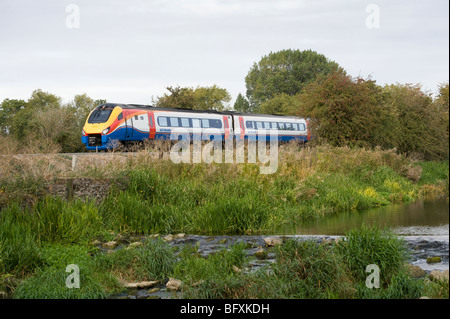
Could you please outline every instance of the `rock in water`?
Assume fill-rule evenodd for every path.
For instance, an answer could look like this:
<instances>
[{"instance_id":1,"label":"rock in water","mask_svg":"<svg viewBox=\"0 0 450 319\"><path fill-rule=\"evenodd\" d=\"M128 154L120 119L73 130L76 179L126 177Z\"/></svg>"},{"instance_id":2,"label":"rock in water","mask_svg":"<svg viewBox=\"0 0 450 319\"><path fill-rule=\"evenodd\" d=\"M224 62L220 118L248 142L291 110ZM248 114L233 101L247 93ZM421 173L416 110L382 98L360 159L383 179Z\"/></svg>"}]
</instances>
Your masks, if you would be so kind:
<instances>
[{"instance_id":1,"label":"rock in water","mask_svg":"<svg viewBox=\"0 0 450 319\"><path fill-rule=\"evenodd\" d=\"M143 282L130 283L126 283L124 286L127 288L131 288L144 289L152 287L159 283L159 281L141 281Z\"/></svg>"},{"instance_id":2,"label":"rock in water","mask_svg":"<svg viewBox=\"0 0 450 319\"><path fill-rule=\"evenodd\" d=\"M437 263L441 262L441 257L437 256L435 257L428 257L427 259L427 263Z\"/></svg>"},{"instance_id":3,"label":"rock in water","mask_svg":"<svg viewBox=\"0 0 450 319\"><path fill-rule=\"evenodd\" d=\"M117 242L115 241L108 241L110 242L106 242L102 244L102 247L108 249L113 249L117 246Z\"/></svg>"},{"instance_id":4,"label":"rock in water","mask_svg":"<svg viewBox=\"0 0 450 319\"><path fill-rule=\"evenodd\" d=\"M256 251L254 255L259 259L263 259L267 258L267 252L260 246L259 246L257 251Z\"/></svg>"},{"instance_id":5,"label":"rock in water","mask_svg":"<svg viewBox=\"0 0 450 319\"><path fill-rule=\"evenodd\" d=\"M277 237L268 237L264 239L266 245L270 247L273 246L277 245L281 245L282 243L282 239Z\"/></svg>"}]
</instances>

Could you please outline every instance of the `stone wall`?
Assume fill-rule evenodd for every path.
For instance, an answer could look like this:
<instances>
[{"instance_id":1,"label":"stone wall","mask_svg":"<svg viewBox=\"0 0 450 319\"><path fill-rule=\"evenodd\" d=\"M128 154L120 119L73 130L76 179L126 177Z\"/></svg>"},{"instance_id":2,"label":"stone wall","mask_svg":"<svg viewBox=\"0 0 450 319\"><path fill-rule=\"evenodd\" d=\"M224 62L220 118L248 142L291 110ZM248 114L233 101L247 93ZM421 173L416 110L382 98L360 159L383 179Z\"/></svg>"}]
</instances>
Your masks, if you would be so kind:
<instances>
[{"instance_id":1,"label":"stone wall","mask_svg":"<svg viewBox=\"0 0 450 319\"><path fill-rule=\"evenodd\" d=\"M77 199L88 200L96 200L94 201L99 202L107 197L113 184L122 190L124 186L123 182L116 179L106 179L84 178L59 178L48 181L46 189L49 195L62 197L67 200Z\"/></svg>"}]
</instances>

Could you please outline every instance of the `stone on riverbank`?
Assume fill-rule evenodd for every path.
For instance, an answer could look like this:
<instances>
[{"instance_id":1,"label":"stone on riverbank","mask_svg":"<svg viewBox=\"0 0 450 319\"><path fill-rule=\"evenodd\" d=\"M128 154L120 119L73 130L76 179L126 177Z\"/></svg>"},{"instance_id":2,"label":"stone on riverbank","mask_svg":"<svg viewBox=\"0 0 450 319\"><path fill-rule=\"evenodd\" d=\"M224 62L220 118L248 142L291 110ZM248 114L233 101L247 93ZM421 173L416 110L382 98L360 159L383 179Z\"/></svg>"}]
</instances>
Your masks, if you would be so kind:
<instances>
[{"instance_id":1,"label":"stone on riverbank","mask_svg":"<svg viewBox=\"0 0 450 319\"><path fill-rule=\"evenodd\" d=\"M143 282L128 283L124 283L124 287L128 288L132 288L143 289L150 288L158 284L160 282L158 281L141 281Z\"/></svg>"},{"instance_id":2,"label":"stone on riverbank","mask_svg":"<svg viewBox=\"0 0 450 319\"><path fill-rule=\"evenodd\" d=\"M163 239L165 242L169 242L173 240L174 238L172 234L168 234L168 235L163 237Z\"/></svg>"},{"instance_id":3,"label":"stone on riverbank","mask_svg":"<svg viewBox=\"0 0 450 319\"><path fill-rule=\"evenodd\" d=\"M108 241L110 242L106 242L102 244L102 247L106 249L113 249L117 246L117 242L115 241Z\"/></svg>"},{"instance_id":4,"label":"stone on riverbank","mask_svg":"<svg viewBox=\"0 0 450 319\"><path fill-rule=\"evenodd\" d=\"M449 282L449 271L448 269L444 271L434 270L429 274L429 279L436 282L437 281L444 281Z\"/></svg>"},{"instance_id":5,"label":"stone on riverbank","mask_svg":"<svg viewBox=\"0 0 450 319\"><path fill-rule=\"evenodd\" d=\"M182 282L180 280L172 278L169 278L169 280L166 285L166 288L172 291L177 291L181 288Z\"/></svg>"},{"instance_id":6,"label":"stone on riverbank","mask_svg":"<svg viewBox=\"0 0 450 319\"><path fill-rule=\"evenodd\" d=\"M256 251L254 255L259 259L263 259L267 258L267 252L260 246L259 246L257 251Z\"/></svg>"},{"instance_id":7,"label":"stone on riverbank","mask_svg":"<svg viewBox=\"0 0 450 319\"><path fill-rule=\"evenodd\" d=\"M144 245L141 243L143 242L138 241L130 243L126 249L128 250L133 249L135 248Z\"/></svg>"},{"instance_id":8,"label":"stone on riverbank","mask_svg":"<svg viewBox=\"0 0 450 319\"><path fill-rule=\"evenodd\" d=\"M282 243L283 242L281 238L275 237L268 237L264 239L266 246L270 247L278 245L281 245Z\"/></svg>"},{"instance_id":9,"label":"stone on riverbank","mask_svg":"<svg viewBox=\"0 0 450 319\"><path fill-rule=\"evenodd\" d=\"M418 278L425 277L426 273L426 271L416 265L406 264L405 266L408 274L413 278Z\"/></svg>"}]
</instances>

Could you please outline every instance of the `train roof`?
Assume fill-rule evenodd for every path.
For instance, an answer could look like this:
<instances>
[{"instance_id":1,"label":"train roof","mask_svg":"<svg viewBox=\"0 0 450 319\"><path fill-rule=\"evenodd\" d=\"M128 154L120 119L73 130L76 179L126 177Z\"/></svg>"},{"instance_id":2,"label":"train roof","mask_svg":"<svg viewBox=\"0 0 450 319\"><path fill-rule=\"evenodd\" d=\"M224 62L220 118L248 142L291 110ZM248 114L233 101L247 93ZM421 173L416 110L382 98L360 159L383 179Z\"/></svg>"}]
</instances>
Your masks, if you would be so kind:
<instances>
[{"instance_id":1,"label":"train roof","mask_svg":"<svg viewBox=\"0 0 450 319\"><path fill-rule=\"evenodd\" d=\"M294 116L290 116L274 114L265 114L249 113L245 113L233 111L227 111L205 110L196 110L184 108L165 108L157 107L150 105L133 104L113 103L108 103L97 106L100 108L103 107L113 107L118 106L124 109L133 109L137 108L150 110L165 111L178 111L182 112L203 113L230 115L241 116L264 117L271 117L290 118L294 118L298 119L303 117Z\"/></svg>"}]
</instances>

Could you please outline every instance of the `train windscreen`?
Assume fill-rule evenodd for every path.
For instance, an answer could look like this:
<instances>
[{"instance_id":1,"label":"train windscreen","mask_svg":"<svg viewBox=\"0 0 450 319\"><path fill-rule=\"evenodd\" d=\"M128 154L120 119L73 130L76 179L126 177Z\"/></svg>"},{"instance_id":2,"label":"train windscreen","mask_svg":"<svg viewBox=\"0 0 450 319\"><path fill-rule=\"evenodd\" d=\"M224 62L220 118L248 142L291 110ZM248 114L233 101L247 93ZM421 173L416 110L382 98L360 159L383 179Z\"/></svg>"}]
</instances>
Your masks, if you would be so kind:
<instances>
[{"instance_id":1,"label":"train windscreen","mask_svg":"<svg viewBox=\"0 0 450 319\"><path fill-rule=\"evenodd\" d=\"M110 108L97 108L99 109L95 109L91 114L88 120L88 123L92 124L95 123L102 123L106 122L109 118L110 114L112 113L112 109Z\"/></svg>"}]
</instances>

